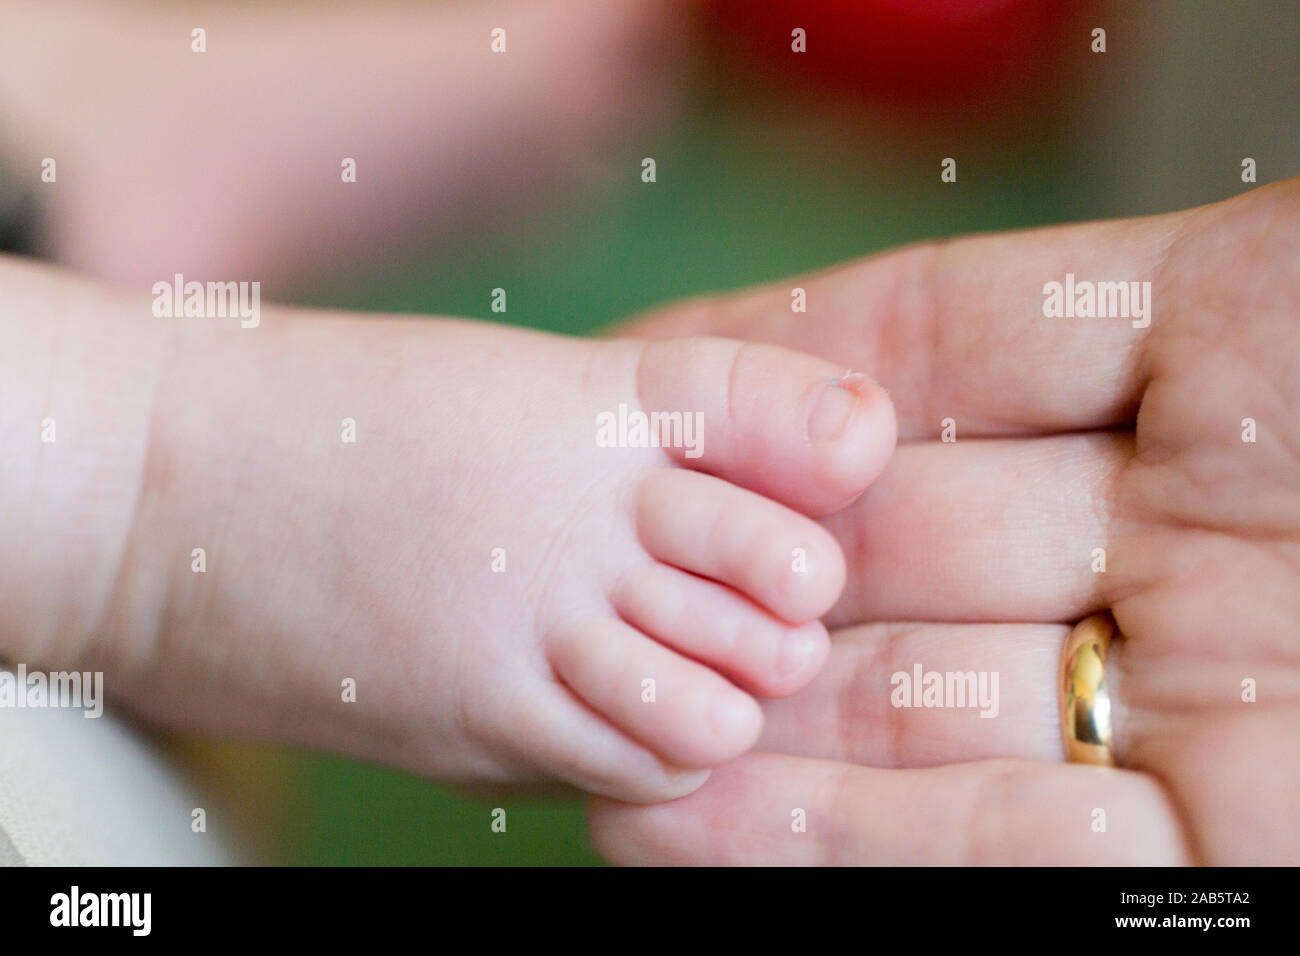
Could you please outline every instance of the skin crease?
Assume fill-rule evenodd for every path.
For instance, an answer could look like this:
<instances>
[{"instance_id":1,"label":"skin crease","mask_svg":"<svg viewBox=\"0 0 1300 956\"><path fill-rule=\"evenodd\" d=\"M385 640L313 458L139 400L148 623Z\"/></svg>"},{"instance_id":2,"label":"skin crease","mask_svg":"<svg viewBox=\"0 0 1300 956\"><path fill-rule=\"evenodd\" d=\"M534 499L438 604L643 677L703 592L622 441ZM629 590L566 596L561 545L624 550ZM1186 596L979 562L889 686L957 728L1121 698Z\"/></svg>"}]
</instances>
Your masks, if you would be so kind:
<instances>
[{"instance_id":1,"label":"skin crease","mask_svg":"<svg viewBox=\"0 0 1300 956\"><path fill-rule=\"evenodd\" d=\"M810 517L843 508L880 472L893 449L895 426L887 396L870 380L856 378L852 391L831 384L840 366L770 346L705 339L661 342L572 339L474 322L320 313L264 305L256 328L241 328L239 318L155 318L148 296L105 288L51 268L0 256L0 377L7 385L0 444L18 451L1 459L0 658L41 669L101 671L113 703L158 725L290 741L352 754L452 782L491 783L557 780L634 801L673 798L699 786L710 768L750 748L762 728L755 696L787 695L814 677L829 647L820 618L837 600L845 577L840 545ZM702 415L698 459L682 448L599 447L596 416L620 406ZM817 441L808 429L827 398L844 411L841 432ZM49 416L58 424L55 443L37 441L38 425ZM641 697L646 676L658 685L653 709ZM355 421L356 443L342 440L342 419ZM355 680L355 704L342 697L343 678ZM193 548L205 549L204 573L194 572ZM494 573L493 549L501 547L506 566Z\"/></svg>"},{"instance_id":2,"label":"skin crease","mask_svg":"<svg viewBox=\"0 0 1300 956\"><path fill-rule=\"evenodd\" d=\"M764 290L677 306L620 331L649 336L709 333L774 342L870 368L894 398L904 443L880 481L851 508L827 521L849 555L850 582L831 620L835 646L826 669L806 691L769 706L760 751L721 768L696 795L648 809L595 799L590 812L593 841L613 861L668 863L1118 863L1297 864L1300 858L1300 469L1300 180L1255 189L1236 199L1171 215L962 240L912 248ZM1109 606L1126 637L1111 650L1119 771L1062 764L1055 688L1057 656L1071 621ZM932 670L998 669L1002 679L1000 716L982 721L974 711L894 709L888 705L889 675L919 661ZM1117 319L1043 319L1041 287L1066 274L1153 281L1154 319L1145 331ZM808 287L809 314L792 319L780 306L792 283ZM957 444L938 444L939 421L951 415L960 424ZM1107 572L1091 574L1092 548L1106 548ZM807 832L790 830L795 807L807 812ZM1257 442L1242 442L1244 418L1255 419ZM1105 834L1091 830L1097 807L1108 814ZM1256 702L1242 701L1246 680L1254 681Z\"/></svg>"}]
</instances>

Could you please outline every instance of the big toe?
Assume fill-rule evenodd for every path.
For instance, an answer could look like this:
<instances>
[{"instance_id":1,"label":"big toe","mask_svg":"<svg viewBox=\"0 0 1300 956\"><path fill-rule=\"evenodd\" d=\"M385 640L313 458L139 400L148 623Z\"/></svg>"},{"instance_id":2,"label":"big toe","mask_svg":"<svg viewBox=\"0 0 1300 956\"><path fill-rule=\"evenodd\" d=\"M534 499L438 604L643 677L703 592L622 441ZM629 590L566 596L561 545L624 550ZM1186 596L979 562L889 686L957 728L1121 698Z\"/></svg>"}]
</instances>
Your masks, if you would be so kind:
<instances>
[{"instance_id":1,"label":"big toe","mask_svg":"<svg viewBox=\"0 0 1300 956\"><path fill-rule=\"evenodd\" d=\"M652 418L657 411L665 429L676 424L675 412L696 425L693 441L664 441L665 450L682 465L706 471L811 515L836 512L862 493L882 471L893 452L897 431L893 405L884 390L865 374L851 373L824 360L776 346L709 338L688 338L641 343L636 385L641 410Z\"/></svg>"}]
</instances>

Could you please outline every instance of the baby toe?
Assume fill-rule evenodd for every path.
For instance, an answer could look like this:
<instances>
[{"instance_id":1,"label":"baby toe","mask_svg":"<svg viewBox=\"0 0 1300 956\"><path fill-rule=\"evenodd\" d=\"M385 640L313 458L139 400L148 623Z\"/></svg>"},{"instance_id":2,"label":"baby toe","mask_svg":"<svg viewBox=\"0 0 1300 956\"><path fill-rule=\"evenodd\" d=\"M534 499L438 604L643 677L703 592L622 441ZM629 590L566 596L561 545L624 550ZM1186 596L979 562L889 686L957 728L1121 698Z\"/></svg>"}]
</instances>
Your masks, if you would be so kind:
<instances>
[{"instance_id":1,"label":"baby toe","mask_svg":"<svg viewBox=\"0 0 1300 956\"><path fill-rule=\"evenodd\" d=\"M882 388L864 374L854 374L821 359L772 345L706 338L660 340L641 345L636 387L643 412L697 414L700 428L693 444L667 442L667 452L683 465L714 474L810 514L823 515L837 511L867 488L892 456L897 428L892 403Z\"/></svg>"},{"instance_id":2,"label":"baby toe","mask_svg":"<svg viewBox=\"0 0 1300 956\"><path fill-rule=\"evenodd\" d=\"M762 718L757 702L706 666L686 658L617 619L584 621L555 636L550 643L550 661L558 677L580 698L629 736L672 764L684 768L706 768L724 763L751 748L761 732Z\"/></svg>"},{"instance_id":3,"label":"baby toe","mask_svg":"<svg viewBox=\"0 0 1300 956\"><path fill-rule=\"evenodd\" d=\"M816 522L766 498L713 477L679 469L662 469L649 474L638 489L636 508L637 529L643 547L661 561L730 586L785 621L804 624L827 612L839 598L846 575L844 557L835 539Z\"/></svg>"},{"instance_id":4,"label":"baby toe","mask_svg":"<svg viewBox=\"0 0 1300 956\"><path fill-rule=\"evenodd\" d=\"M654 563L626 577L611 598L625 621L676 650L715 669L747 691L766 697L781 697L794 693L812 680L824 663L829 652L829 636L819 620L795 626L776 618L730 588L663 564Z\"/></svg>"}]
</instances>

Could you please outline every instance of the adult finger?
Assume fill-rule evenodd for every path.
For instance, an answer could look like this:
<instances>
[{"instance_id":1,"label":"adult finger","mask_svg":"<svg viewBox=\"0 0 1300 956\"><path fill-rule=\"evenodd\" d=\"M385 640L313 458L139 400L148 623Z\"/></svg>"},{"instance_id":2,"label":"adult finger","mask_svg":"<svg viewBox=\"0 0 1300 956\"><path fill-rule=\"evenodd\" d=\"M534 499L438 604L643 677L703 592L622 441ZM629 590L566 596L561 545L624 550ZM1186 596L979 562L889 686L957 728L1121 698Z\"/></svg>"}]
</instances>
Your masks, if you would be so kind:
<instances>
[{"instance_id":1,"label":"adult finger","mask_svg":"<svg viewBox=\"0 0 1300 956\"><path fill-rule=\"evenodd\" d=\"M743 293L706 298L675 305L616 330L617 334L640 336L712 335L770 342L817 354L869 374L889 390L898 412L902 439L937 437L947 418L965 435L1033 434L1131 425L1144 382L1139 360L1151 325L1169 320L1161 313L1162 263L1190 213L1180 212L1151 218L1100 222L922 244ZM1061 307L1071 298L1078 314L1085 283L1124 283L1102 296L1107 311L1129 313L1106 318L1046 317L1047 285L1061 283ZM792 312L794 289L803 290L807 312Z\"/></svg>"},{"instance_id":2,"label":"adult finger","mask_svg":"<svg viewBox=\"0 0 1300 956\"><path fill-rule=\"evenodd\" d=\"M1069 626L1049 624L942 624L884 623L842 629L833 633L830 657L815 680L790 698L764 702L764 732L757 746L762 751L825 759L881 768L916 768L1004 757L1060 762L1064 757L1060 736L1056 669ZM942 682L938 696L926 694L926 682L936 673Z\"/></svg>"},{"instance_id":3,"label":"adult finger","mask_svg":"<svg viewBox=\"0 0 1300 956\"><path fill-rule=\"evenodd\" d=\"M823 522L843 547L850 573L843 596L826 621L830 627L882 620L919 620L1061 622L1075 620L1108 604L1108 596L1127 572L1124 554L1107 552L1114 483L1132 455L1132 435L1106 432L1025 439L911 443L900 447L882 475L861 499Z\"/></svg>"},{"instance_id":4,"label":"adult finger","mask_svg":"<svg viewBox=\"0 0 1300 956\"><path fill-rule=\"evenodd\" d=\"M692 795L667 803L643 807L593 799L589 813L591 838L598 851L613 862L627 864L762 865L1171 865L1191 862L1171 804L1155 779L1138 773L1079 765L1000 760L916 770L879 770L828 761L755 753L715 770L707 783Z\"/></svg>"}]
</instances>

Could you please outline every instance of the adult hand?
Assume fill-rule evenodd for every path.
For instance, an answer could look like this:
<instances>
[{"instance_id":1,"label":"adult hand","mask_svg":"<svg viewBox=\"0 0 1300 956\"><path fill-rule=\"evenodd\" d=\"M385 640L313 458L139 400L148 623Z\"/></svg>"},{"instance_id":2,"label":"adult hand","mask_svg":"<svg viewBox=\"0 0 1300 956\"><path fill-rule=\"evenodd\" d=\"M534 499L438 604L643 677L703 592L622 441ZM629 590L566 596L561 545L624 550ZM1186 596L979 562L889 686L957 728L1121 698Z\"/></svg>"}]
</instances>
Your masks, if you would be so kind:
<instances>
[{"instance_id":1,"label":"adult hand","mask_svg":"<svg viewBox=\"0 0 1300 956\"><path fill-rule=\"evenodd\" d=\"M1300 277L1300 180L1291 180L1223 203L1155 218L1089 224L919 246L759 291L678 306L622 331L640 335L713 334L779 343L831 358L877 377L896 401L902 444L883 478L856 505L826 521L850 557L850 583L831 619L837 643L823 675L800 695L770 705L760 750L718 771L699 792L670 804L642 807L594 800L590 820L596 846L613 861L696 863L1300 863ZM1059 727L1056 667L1070 621L1110 608L1122 633L1106 664L1114 708L1116 770L1065 763ZM977 709L893 707L891 675L926 671L998 674L997 716L984 720ZM1147 317L1045 318L1045 286L1075 280L1150 282ZM791 313L793 286L806 289L808 314Z\"/></svg>"}]
</instances>

